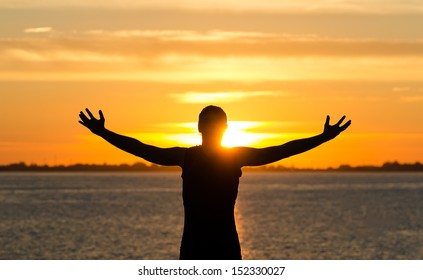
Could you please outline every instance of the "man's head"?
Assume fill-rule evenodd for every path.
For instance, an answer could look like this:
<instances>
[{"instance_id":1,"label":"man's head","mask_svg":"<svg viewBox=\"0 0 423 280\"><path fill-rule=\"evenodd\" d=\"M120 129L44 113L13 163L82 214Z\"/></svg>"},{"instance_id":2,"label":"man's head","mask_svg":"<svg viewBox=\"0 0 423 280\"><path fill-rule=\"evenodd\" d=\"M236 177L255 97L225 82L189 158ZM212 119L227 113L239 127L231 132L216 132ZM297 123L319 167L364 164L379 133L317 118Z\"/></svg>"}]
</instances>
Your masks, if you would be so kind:
<instances>
[{"instance_id":1,"label":"man's head","mask_svg":"<svg viewBox=\"0 0 423 280\"><path fill-rule=\"evenodd\" d=\"M211 105L204 108L201 112L199 116L198 127L199 132L201 133L203 137L209 137L219 139L221 140L222 137L227 128L227 117L225 113L222 108L212 105Z\"/></svg>"}]
</instances>

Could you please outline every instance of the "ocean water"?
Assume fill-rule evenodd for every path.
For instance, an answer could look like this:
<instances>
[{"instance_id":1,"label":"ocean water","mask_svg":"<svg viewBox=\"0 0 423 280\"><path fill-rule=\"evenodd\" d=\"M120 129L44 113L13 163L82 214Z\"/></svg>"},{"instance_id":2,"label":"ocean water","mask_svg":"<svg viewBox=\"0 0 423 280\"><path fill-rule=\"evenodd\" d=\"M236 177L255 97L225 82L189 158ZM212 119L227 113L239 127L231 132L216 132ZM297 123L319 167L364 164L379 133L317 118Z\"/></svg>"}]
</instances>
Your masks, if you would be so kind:
<instances>
[{"instance_id":1,"label":"ocean water","mask_svg":"<svg viewBox=\"0 0 423 280\"><path fill-rule=\"evenodd\" d=\"M250 173L242 174L236 208L236 219L244 259L423 259L423 173ZM181 194L181 179L179 173L118 173L0 173L0 259L178 259L183 223L183 210Z\"/></svg>"}]
</instances>

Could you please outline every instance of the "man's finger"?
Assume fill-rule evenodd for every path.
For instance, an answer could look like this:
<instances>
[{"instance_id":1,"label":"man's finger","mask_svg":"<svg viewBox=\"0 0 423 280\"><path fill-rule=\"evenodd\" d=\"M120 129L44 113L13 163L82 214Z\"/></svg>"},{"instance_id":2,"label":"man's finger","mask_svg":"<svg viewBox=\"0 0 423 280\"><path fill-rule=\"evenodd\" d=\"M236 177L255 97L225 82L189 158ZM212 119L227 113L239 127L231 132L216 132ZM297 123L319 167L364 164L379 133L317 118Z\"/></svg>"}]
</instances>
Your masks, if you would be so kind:
<instances>
[{"instance_id":1,"label":"man's finger","mask_svg":"<svg viewBox=\"0 0 423 280\"><path fill-rule=\"evenodd\" d=\"M345 114L336 124L336 126L338 126L343 122L346 117Z\"/></svg>"},{"instance_id":2,"label":"man's finger","mask_svg":"<svg viewBox=\"0 0 423 280\"><path fill-rule=\"evenodd\" d=\"M79 123L86 127L87 127L85 123L81 121L78 121Z\"/></svg>"},{"instance_id":3,"label":"man's finger","mask_svg":"<svg viewBox=\"0 0 423 280\"><path fill-rule=\"evenodd\" d=\"M100 119L103 120L105 119L103 114L102 111L103 110L99 110Z\"/></svg>"},{"instance_id":4,"label":"man's finger","mask_svg":"<svg viewBox=\"0 0 423 280\"><path fill-rule=\"evenodd\" d=\"M343 125L340 127L342 131L348 128L351 124L351 120L348 121Z\"/></svg>"},{"instance_id":5,"label":"man's finger","mask_svg":"<svg viewBox=\"0 0 423 280\"><path fill-rule=\"evenodd\" d=\"M88 108L86 108L86 110L91 119L95 119L95 118Z\"/></svg>"},{"instance_id":6,"label":"man's finger","mask_svg":"<svg viewBox=\"0 0 423 280\"><path fill-rule=\"evenodd\" d=\"M82 121L86 122L89 121L89 120L83 112L81 111L79 115Z\"/></svg>"},{"instance_id":7,"label":"man's finger","mask_svg":"<svg viewBox=\"0 0 423 280\"><path fill-rule=\"evenodd\" d=\"M328 126L329 125L330 117L328 114L326 117L325 126Z\"/></svg>"}]
</instances>

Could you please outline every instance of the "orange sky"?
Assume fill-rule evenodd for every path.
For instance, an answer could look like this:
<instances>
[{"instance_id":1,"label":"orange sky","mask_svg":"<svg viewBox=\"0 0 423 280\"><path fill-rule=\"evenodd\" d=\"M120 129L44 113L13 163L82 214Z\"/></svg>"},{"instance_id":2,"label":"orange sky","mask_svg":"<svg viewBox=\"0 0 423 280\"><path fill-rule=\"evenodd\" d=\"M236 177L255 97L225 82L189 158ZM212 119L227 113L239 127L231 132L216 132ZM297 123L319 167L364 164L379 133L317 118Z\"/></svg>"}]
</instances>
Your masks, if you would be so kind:
<instances>
[{"instance_id":1,"label":"orange sky","mask_svg":"<svg viewBox=\"0 0 423 280\"><path fill-rule=\"evenodd\" d=\"M337 139L305 154L286 159L278 164L300 167L325 167L343 164L359 165L370 164L379 165L386 161L414 162L423 160L423 37L423 8L414 1L318 1L304 0L293 3L286 1L249 1L247 6L241 1L177 1L109 1L106 5L100 1L42 1L38 3L23 0L0 3L0 153L0 165L22 161L41 164L105 163L131 163L140 160L114 148L78 124L78 112L86 107L103 110L108 128L122 134L133 136L144 142L161 146L188 146L198 142L195 127L199 111L208 104L221 105L228 114L232 136L227 139L231 145L249 145L257 147L280 144L290 140L320 133L327 113L334 121L344 114L353 121L352 126Z\"/></svg>"}]
</instances>

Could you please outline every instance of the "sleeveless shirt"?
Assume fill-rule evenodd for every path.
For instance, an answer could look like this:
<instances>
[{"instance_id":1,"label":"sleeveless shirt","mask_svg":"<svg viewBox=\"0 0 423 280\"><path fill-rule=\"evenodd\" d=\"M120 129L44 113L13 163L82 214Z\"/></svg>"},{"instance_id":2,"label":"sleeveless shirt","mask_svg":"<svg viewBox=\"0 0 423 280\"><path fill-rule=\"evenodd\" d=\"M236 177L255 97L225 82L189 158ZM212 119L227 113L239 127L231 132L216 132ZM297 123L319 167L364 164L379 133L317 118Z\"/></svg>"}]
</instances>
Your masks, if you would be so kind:
<instances>
[{"instance_id":1,"label":"sleeveless shirt","mask_svg":"<svg viewBox=\"0 0 423 280\"><path fill-rule=\"evenodd\" d=\"M185 219L180 251L180 259L197 259L201 260L224 259L241 259L241 251L235 223L234 209L238 191L239 179L242 174L241 169L236 162L236 158L234 152L229 148L222 148L222 152L211 154L205 154L203 146L197 146L186 149L184 163L182 167L183 189L182 194L183 198Z\"/></svg>"}]
</instances>

